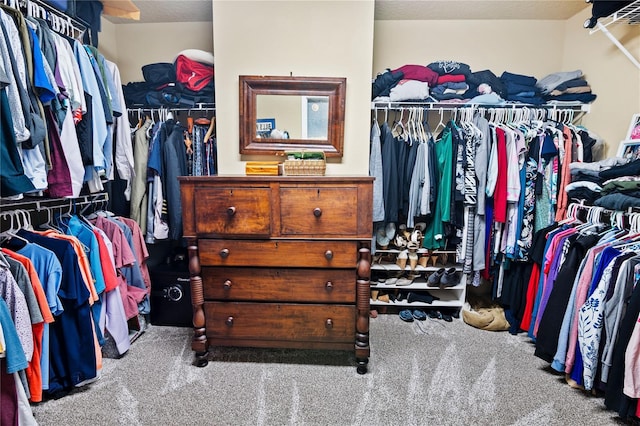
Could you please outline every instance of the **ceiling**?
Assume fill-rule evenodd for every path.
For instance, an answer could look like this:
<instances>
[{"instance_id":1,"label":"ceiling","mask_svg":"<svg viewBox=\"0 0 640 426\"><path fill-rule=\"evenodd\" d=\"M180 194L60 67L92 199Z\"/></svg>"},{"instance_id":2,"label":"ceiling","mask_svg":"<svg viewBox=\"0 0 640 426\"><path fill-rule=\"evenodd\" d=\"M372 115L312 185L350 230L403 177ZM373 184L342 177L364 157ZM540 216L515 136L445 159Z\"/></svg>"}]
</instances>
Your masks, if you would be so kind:
<instances>
[{"instance_id":1,"label":"ceiling","mask_svg":"<svg viewBox=\"0 0 640 426\"><path fill-rule=\"evenodd\" d=\"M484 19L501 19L566 20L582 10L591 6L583 0L375 0L375 20L449 20ZM132 0L140 10L140 21L134 21L122 18L104 17L115 24L124 23L198 22L211 21L213 14L211 0Z\"/></svg>"}]
</instances>

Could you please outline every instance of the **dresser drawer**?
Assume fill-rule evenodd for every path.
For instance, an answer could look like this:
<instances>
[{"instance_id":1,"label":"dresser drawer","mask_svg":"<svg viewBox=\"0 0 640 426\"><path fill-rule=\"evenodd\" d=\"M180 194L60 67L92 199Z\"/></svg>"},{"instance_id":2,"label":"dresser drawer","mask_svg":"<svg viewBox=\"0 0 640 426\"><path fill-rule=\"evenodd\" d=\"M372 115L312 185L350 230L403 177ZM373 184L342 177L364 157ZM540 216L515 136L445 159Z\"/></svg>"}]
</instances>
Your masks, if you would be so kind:
<instances>
[{"instance_id":1,"label":"dresser drawer","mask_svg":"<svg viewBox=\"0 0 640 426\"><path fill-rule=\"evenodd\" d=\"M344 238L356 236L358 231L358 188L351 186L339 187L294 188L280 187L280 198L281 236L287 236L336 237Z\"/></svg>"},{"instance_id":2,"label":"dresser drawer","mask_svg":"<svg viewBox=\"0 0 640 426\"><path fill-rule=\"evenodd\" d=\"M248 236L254 238L258 236L267 236L271 234L271 188L252 188L214 187L212 188L196 188L194 197L195 211L195 232L200 235L225 236Z\"/></svg>"},{"instance_id":3,"label":"dresser drawer","mask_svg":"<svg viewBox=\"0 0 640 426\"><path fill-rule=\"evenodd\" d=\"M355 303L355 287L356 277L353 269L292 269L204 267L202 273L205 299L251 301L307 302L316 303Z\"/></svg>"},{"instance_id":4,"label":"dresser drawer","mask_svg":"<svg viewBox=\"0 0 640 426\"><path fill-rule=\"evenodd\" d=\"M206 319L206 338L240 340L269 340L319 342L353 342L355 337L355 328L356 310L355 306L309 304L303 305L297 304L242 303L224 302L205 302L204 307Z\"/></svg>"},{"instance_id":5,"label":"dresser drawer","mask_svg":"<svg viewBox=\"0 0 640 426\"><path fill-rule=\"evenodd\" d=\"M252 240L226 240L202 239L198 241L199 255L202 266L224 266L289 267L338 268L354 268L357 262L358 250L358 243L354 241L330 241Z\"/></svg>"}]
</instances>

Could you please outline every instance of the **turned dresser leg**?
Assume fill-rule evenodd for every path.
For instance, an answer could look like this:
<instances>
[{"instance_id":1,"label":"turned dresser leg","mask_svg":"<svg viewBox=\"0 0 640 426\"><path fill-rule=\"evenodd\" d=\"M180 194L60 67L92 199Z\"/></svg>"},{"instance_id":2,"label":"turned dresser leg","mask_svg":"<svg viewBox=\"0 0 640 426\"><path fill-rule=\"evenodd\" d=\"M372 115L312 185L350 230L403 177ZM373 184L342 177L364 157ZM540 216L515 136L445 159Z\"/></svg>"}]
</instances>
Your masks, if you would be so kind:
<instances>
[{"instance_id":1,"label":"turned dresser leg","mask_svg":"<svg viewBox=\"0 0 640 426\"><path fill-rule=\"evenodd\" d=\"M356 298L357 307L355 351L357 366L357 374L366 374L370 354L369 337L370 297L370 273L371 263L370 250L367 248L359 248L359 259L357 265Z\"/></svg>"},{"instance_id":2,"label":"turned dresser leg","mask_svg":"<svg viewBox=\"0 0 640 426\"><path fill-rule=\"evenodd\" d=\"M204 303L202 279L200 275L201 271L197 242L194 240L189 242L188 248L189 258L189 266L191 290L191 295L193 310L193 317L194 335L192 339L192 348L196 353L196 366L203 367L207 365L208 346L207 342L205 320L205 316L203 307Z\"/></svg>"}]
</instances>

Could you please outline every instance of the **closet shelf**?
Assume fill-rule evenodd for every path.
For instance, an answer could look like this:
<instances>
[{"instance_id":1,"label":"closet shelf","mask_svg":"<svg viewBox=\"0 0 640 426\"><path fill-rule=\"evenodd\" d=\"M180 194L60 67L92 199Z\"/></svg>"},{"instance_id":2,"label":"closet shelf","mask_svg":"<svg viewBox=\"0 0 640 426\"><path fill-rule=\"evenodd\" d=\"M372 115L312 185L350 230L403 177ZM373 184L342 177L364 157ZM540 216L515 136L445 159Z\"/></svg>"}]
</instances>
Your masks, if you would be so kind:
<instances>
[{"instance_id":1,"label":"closet shelf","mask_svg":"<svg viewBox=\"0 0 640 426\"><path fill-rule=\"evenodd\" d=\"M442 265L438 264L435 266L426 266L417 265L415 268L415 272L434 272L442 268L449 269L447 268L455 267L456 271L462 271L462 266L458 264ZM409 272L411 267L406 266L403 270L398 264L371 264L371 270L380 271L399 271L404 270Z\"/></svg>"},{"instance_id":2,"label":"closet shelf","mask_svg":"<svg viewBox=\"0 0 640 426\"><path fill-rule=\"evenodd\" d=\"M421 108L426 109L448 111L456 111L467 108L502 109L521 109L525 108L530 109L553 110L568 110L587 113L590 112L590 104L573 104L569 105L557 104L548 104L536 105L517 103L511 103L503 105L487 104L460 103L434 102L390 102L371 101L371 110L383 109Z\"/></svg>"},{"instance_id":3,"label":"closet shelf","mask_svg":"<svg viewBox=\"0 0 640 426\"><path fill-rule=\"evenodd\" d=\"M456 286L441 288L437 286L428 286L426 281L424 278L420 280L415 280L409 285L401 285L391 284L377 283L371 282L370 289L375 289L382 290L386 289L393 290L399 290L422 291L441 291L464 290L466 285L466 281L461 280Z\"/></svg>"},{"instance_id":4,"label":"closet shelf","mask_svg":"<svg viewBox=\"0 0 640 426\"><path fill-rule=\"evenodd\" d=\"M605 28L613 24L623 24L636 25L640 24L640 0L635 1L606 17L602 18L597 22L600 24L590 31L590 35Z\"/></svg>"},{"instance_id":5,"label":"closet shelf","mask_svg":"<svg viewBox=\"0 0 640 426\"><path fill-rule=\"evenodd\" d=\"M640 0L635 1L604 18L599 19L592 30L590 30L590 34L600 31L607 36L614 45L640 70L640 61L630 53L620 41L609 31L607 27L613 24L630 24L635 25L640 24ZM589 28L589 19L585 23L585 27Z\"/></svg>"},{"instance_id":6,"label":"closet shelf","mask_svg":"<svg viewBox=\"0 0 640 426\"><path fill-rule=\"evenodd\" d=\"M14 210L38 210L55 208L68 209L99 203L106 203L109 199L107 192L81 196L74 198L44 198L26 197L20 200L15 201L6 199L0 199L0 206L3 212Z\"/></svg>"},{"instance_id":7,"label":"closet shelf","mask_svg":"<svg viewBox=\"0 0 640 426\"><path fill-rule=\"evenodd\" d=\"M431 303L421 302L409 302L405 300L401 301L394 301L384 302L377 300L370 299L370 305L378 307L398 307L421 308L440 308L444 307L451 308L460 308L461 305L458 299L451 296L447 297L446 294L442 294L432 290L430 293L434 296L439 297L439 300L435 300Z\"/></svg>"},{"instance_id":8,"label":"closet shelf","mask_svg":"<svg viewBox=\"0 0 640 426\"><path fill-rule=\"evenodd\" d=\"M192 107L174 107L166 106L156 107L152 107L148 105L136 105L136 104L126 107L129 113L155 111L163 110L170 111L216 111L215 103L197 103Z\"/></svg>"}]
</instances>

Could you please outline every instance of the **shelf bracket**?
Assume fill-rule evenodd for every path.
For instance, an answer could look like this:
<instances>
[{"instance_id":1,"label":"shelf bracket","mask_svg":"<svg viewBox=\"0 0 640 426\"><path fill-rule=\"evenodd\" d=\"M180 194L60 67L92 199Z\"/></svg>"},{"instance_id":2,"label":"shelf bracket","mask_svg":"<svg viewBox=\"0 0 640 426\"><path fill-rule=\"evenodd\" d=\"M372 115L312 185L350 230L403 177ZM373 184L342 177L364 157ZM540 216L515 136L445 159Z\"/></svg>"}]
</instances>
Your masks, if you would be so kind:
<instances>
[{"instance_id":1,"label":"shelf bracket","mask_svg":"<svg viewBox=\"0 0 640 426\"><path fill-rule=\"evenodd\" d=\"M624 55L640 70L640 62L621 44L615 36L610 33L606 26L598 22L597 24L597 28L604 33L619 50L621 50Z\"/></svg>"}]
</instances>

